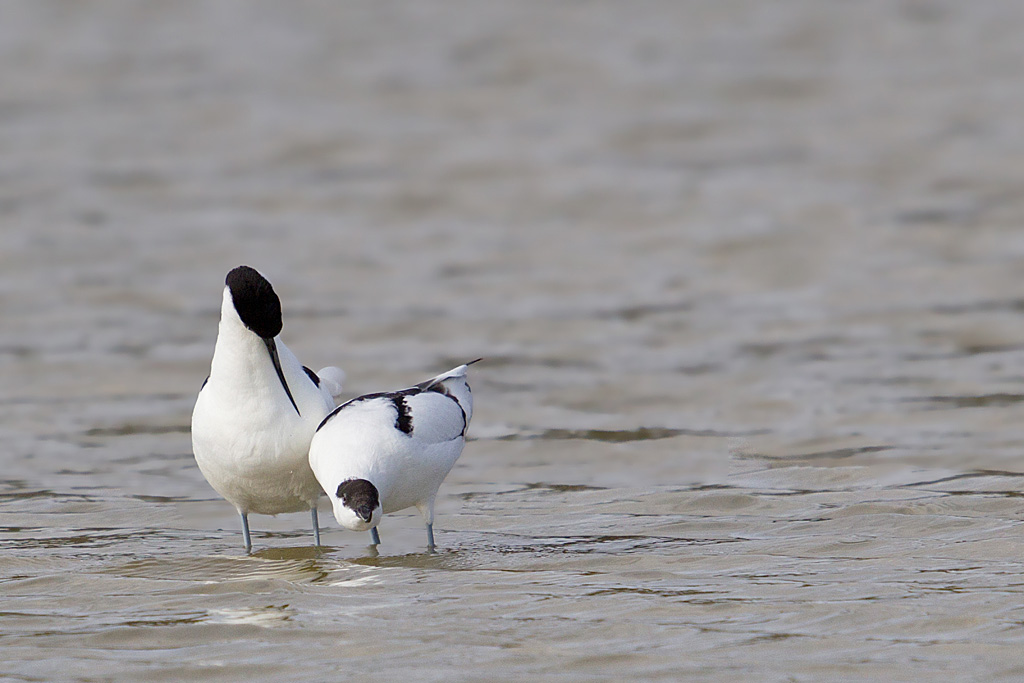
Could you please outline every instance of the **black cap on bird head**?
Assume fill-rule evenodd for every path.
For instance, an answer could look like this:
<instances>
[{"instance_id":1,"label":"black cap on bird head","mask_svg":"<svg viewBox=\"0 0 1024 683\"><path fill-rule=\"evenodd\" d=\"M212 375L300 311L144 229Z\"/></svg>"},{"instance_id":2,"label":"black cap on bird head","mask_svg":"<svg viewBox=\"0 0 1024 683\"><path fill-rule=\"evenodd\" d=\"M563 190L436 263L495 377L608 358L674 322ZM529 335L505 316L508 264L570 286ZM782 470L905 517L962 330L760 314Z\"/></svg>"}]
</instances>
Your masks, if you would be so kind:
<instances>
[{"instance_id":1,"label":"black cap on bird head","mask_svg":"<svg viewBox=\"0 0 1024 683\"><path fill-rule=\"evenodd\" d=\"M247 329L260 337L265 345L277 376L289 400L297 414L301 415L300 411L287 383L281 363L275 337L283 330L280 300L270 283L253 268L246 266L239 266L230 271L226 277L225 283L231 294L233 305L239 317Z\"/></svg>"},{"instance_id":2,"label":"black cap on bird head","mask_svg":"<svg viewBox=\"0 0 1024 683\"><path fill-rule=\"evenodd\" d=\"M282 328L281 303L271 284L256 270L247 266L239 266L230 271L226 277L225 283L230 291L235 310L247 328L262 338L269 339L278 335Z\"/></svg>"},{"instance_id":3,"label":"black cap on bird head","mask_svg":"<svg viewBox=\"0 0 1024 683\"><path fill-rule=\"evenodd\" d=\"M379 505L379 494L377 489L370 481L363 479L349 479L342 482L337 489L336 494L343 504L354 512L364 521L369 522L373 512Z\"/></svg>"}]
</instances>

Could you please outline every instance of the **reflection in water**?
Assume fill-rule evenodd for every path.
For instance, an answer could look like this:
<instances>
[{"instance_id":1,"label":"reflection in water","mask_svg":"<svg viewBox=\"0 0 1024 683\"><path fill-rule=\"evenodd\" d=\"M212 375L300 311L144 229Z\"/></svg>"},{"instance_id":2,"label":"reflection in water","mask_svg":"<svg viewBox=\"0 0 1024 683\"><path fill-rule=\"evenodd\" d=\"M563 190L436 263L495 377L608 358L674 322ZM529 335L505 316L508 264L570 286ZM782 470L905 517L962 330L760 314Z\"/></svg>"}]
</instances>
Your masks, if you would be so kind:
<instances>
[{"instance_id":1,"label":"reflection in water","mask_svg":"<svg viewBox=\"0 0 1024 683\"><path fill-rule=\"evenodd\" d=\"M218 583L273 579L297 584L324 581L331 575L332 569L317 559L309 558L310 553L301 549L279 550L265 555L246 557L202 557L186 558L178 557L164 558L156 557L135 559L105 567L102 572L132 578L194 582L211 584Z\"/></svg>"},{"instance_id":2,"label":"reflection in water","mask_svg":"<svg viewBox=\"0 0 1024 683\"><path fill-rule=\"evenodd\" d=\"M297 611L291 608L286 604L281 605L268 605L255 608L239 608L210 610L205 620L211 623L255 625L264 628L272 628L285 625L297 615Z\"/></svg>"}]
</instances>

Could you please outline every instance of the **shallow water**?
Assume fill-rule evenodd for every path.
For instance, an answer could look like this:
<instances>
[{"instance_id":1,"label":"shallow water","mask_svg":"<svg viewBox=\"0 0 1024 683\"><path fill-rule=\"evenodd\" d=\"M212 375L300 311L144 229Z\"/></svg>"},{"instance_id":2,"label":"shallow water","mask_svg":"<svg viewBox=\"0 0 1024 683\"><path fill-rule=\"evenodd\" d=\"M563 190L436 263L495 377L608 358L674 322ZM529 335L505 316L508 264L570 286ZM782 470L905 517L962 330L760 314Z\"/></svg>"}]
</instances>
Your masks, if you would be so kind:
<instances>
[{"instance_id":1,"label":"shallow water","mask_svg":"<svg viewBox=\"0 0 1024 683\"><path fill-rule=\"evenodd\" d=\"M0 674L12 680L328 680L358 674L397 680L831 680L1014 679L1024 675L1024 425L1024 168L1020 121L1024 10L1017 2L362 3L68 3L35 1L5 4L0 46ZM385 519L379 555L321 511L326 548L313 550L305 514L252 518L255 553L244 555L235 512L208 487L191 458L188 416L212 355L223 275L240 262L261 268L284 299L285 341L308 366L343 365L351 394L407 385L470 358L477 407L466 450L438 497L437 554L424 554L422 524L410 513Z\"/></svg>"}]
</instances>

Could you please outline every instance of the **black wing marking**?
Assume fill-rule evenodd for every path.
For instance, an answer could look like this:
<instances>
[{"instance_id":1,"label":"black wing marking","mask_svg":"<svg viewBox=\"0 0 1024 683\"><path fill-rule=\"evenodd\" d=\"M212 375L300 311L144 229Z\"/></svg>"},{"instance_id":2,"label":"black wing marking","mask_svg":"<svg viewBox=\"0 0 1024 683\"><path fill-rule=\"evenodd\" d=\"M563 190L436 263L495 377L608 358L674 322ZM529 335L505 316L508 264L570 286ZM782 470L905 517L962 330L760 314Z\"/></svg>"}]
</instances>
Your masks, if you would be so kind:
<instances>
[{"instance_id":1,"label":"black wing marking","mask_svg":"<svg viewBox=\"0 0 1024 683\"><path fill-rule=\"evenodd\" d=\"M362 395L354 398L339 406L326 416L317 428L317 432L333 417L342 410L358 403L375 399L382 398L390 400L397 411L396 428L410 435L412 430L411 417L408 406L404 402L404 397L412 394L419 393L418 389L412 388L395 392L378 392Z\"/></svg>"},{"instance_id":2,"label":"black wing marking","mask_svg":"<svg viewBox=\"0 0 1024 683\"><path fill-rule=\"evenodd\" d=\"M390 396L395 409L396 407L397 415L395 425L398 430L406 434L411 436L413 431L412 413L411 408L405 400L405 394L398 392Z\"/></svg>"},{"instance_id":3,"label":"black wing marking","mask_svg":"<svg viewBox=\"0 0 1024 683\"><path fill-rule=\"evenodd\" d=\"M333 417L345 408L360 402L380 398L389 399L396 411L395 428L407 435L413 435L413 423L411 409L405 398L428 392L438 393L453 401L459 408L461 412L463 423L461 434L464 438L468 423L465 410L456 397L442 383L429 380L404 390L389 392L379 392L362 395L352 399L339 406L326 416L317 428L317 432Z\"/></svg>"},{"instance_id":4,"label":"black wing marking","mask_svg":"<svg viewBox=\"0 0 1024 683\"><path fill-rule=\"evenodd\" d=\"M341 410L351 403L346 403L339 406L329 413L321 422L318 426L316 430L317 432L332 418Z\"/></svg>"},{"instance_id":5,"label":"black wing marking","mask_svg":"<svg viewBox=\"0 0 1024 683\"><path fill-rule=\"evenodd\" d=\"M308 367L304 366L303 365L303 369L312 382L319 388L321 383L320 379L316 373Z\"/></svg>"}]
</instances>

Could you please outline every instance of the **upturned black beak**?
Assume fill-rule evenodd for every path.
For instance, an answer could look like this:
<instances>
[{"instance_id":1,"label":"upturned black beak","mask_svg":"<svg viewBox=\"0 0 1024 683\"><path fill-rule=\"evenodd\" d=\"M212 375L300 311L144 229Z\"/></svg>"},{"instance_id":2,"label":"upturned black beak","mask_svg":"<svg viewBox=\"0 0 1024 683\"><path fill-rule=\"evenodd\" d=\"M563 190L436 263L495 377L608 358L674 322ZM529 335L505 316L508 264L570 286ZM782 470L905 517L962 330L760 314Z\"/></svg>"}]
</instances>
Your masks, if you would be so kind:
<instances>
[{"instance_id":1,"label":"upturned black beak","mask_svg":"<svg viewBox=\"0 0 1024 683\"><path fill-rule=\"evenodd\" d=\"M290 401L298 414L301 416L300 412L285 379L281 365L275 339L272 337L263 339L269 353L274 367L278 377Z\"/></svg>"}]
</instances>

